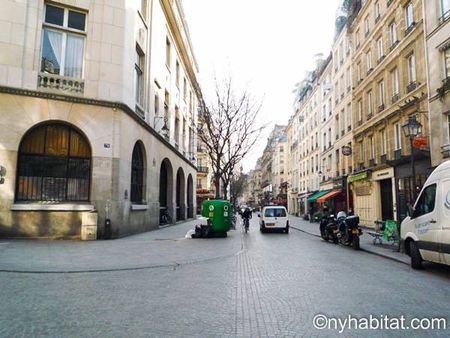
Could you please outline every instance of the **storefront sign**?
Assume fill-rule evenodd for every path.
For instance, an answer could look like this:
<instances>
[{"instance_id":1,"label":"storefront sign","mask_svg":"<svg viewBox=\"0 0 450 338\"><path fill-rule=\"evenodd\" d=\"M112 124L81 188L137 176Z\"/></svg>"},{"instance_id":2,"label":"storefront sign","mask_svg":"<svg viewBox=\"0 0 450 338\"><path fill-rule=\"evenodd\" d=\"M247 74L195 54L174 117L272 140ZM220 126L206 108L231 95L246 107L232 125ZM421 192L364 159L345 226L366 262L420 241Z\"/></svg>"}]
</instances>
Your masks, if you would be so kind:
<instances>
[{"instance_id":1,"label":"storefront sign","mask_svg":"<svg viewBox=\"0 0 450 338\"><path fill-rule=\"evenodd\" d=\"M354 188L355 194L358 196L362 196L371 195L371 185L369 183L365 184L359 185Z\"/></svg>"},{"instance_id":2,"label":"storefront sign","mask_svg":"<svg viewBox=\"0 0 450 338\"><path fill-rule=\"evenodd\" d=\"M373 180L381 180L388 179L394 177L394 170L393 168L389 168L381 171L373 172L372 175Z\"/></svg>"},{"instance_id":3,"label":"storefront sign","mask_svg":"<svg viewBox=\"0 0 450 338\"><path fill-rule=\"evenodd\" d=\"M368 175L367 171L363 171L365 172L360 172L360 173L349 176L348 180L349 182L353 182L365 179L369 176Z\"/></svg>"}]
</instances>

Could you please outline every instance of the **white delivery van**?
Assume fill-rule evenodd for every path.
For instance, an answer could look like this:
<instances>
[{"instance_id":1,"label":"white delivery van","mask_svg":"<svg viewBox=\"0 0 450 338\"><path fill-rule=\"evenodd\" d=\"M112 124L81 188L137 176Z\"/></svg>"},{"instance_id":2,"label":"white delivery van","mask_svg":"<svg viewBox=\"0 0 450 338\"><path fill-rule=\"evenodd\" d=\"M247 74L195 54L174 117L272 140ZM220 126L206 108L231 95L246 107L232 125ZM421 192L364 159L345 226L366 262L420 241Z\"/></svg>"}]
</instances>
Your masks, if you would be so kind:
<instances>
[{"instance_id":1,"label":"white delivery van","mask_svg":"<svg viewBox=\"0 0 450 338\"><path fill-rule=\"evenodd\" d=\"M450 265L450 161L446 161L438 166L428 178L408 217L404 219L401 225L401 238L405 251L411 258L411 266L415 269L421 268L423 260Z\"/></svg>"},{"instance_id":2,"label":"white delivery van","mask_svg":"<svg viewBox=\"0 0 450 338\"><path fill-rule=\"evenodd\" d=\"M262 211L262 214L257 214L260 218L260 231L264 233L269 230L282 230L286 233L289 233L289 223L287 211L284 206L265 206Z\"/></svg>"}]
</instances>

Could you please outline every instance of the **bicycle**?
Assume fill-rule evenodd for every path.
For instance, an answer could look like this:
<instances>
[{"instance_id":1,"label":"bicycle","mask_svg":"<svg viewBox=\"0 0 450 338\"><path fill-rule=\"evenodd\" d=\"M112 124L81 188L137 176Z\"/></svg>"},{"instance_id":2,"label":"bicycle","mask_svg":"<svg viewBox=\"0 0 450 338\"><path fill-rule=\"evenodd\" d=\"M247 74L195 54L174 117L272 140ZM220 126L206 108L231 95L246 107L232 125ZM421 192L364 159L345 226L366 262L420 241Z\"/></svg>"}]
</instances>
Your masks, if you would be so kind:
<instances>
[{"instance_id":1,"label":"bicycle","mask_svg":"<svg viewBox=\"0 0 450 338\"><path fill-rule=\"evenodd\" d=\"M246 234L249 230L249 219L247 218L243 218L243 223L245 232Z\"/></svg>"},{"instance_id":2,"label":"bicycle","mask_svg":"<svg viewBox=\"0 0 450 338\"><path fill-rule=\"evenodd\" d=\"M168 212L167 208L165 209L161 209L160 216L160 223L161 225L170 224L172 223L172 219Z\"/></svg>"}]
</instances>

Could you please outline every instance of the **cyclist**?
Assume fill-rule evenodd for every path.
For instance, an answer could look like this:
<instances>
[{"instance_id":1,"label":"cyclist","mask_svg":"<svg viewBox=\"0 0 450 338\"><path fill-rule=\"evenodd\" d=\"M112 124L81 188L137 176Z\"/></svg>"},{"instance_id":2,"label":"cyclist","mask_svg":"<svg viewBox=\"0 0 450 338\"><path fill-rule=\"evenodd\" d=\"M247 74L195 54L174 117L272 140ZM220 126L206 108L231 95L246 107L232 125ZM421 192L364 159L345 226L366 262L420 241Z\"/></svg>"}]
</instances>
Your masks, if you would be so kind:
<instances>
[{"instance_id":1,"label":"cyclist","mask_svg":"<svg viewBox=\"0 0 450 338\"><path fill-rule=\"evenodd\" d=\"M243 220L244 224L244 226L246 227L246 231L248 229L249 225L249 219L253 218L252 217L252 212L248 206L244 211L241 216Z\"/></svg>"}]
</instances>

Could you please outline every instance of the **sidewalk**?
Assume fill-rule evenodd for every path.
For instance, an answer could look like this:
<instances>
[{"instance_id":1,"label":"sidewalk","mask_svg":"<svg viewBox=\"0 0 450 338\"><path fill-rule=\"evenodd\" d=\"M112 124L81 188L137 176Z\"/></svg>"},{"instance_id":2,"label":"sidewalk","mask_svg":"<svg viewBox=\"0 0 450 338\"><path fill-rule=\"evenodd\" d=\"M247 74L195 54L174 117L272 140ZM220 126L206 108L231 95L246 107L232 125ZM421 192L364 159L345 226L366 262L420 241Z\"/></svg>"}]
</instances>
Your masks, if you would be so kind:
<instances>
[{"instance_id":1,"label":"sidewalk","mask_svg":"<svg viewBox=\"0 0 450 338\"><path fill-rule=\"evenodd\" d=\"M217 239L197 240L185 238L186 233L194 227L196 220L189 221L147 232L113 240L105 240L91 241L4 239L0 239L0 272L53 273L72 273L133 270L156 268L176 268L181 265L232 256L241 250L241 243L239 233L230 230L228 240ZM218 240L221 244L217 245Z\"/></svg>"},{"instance_id":2,"label":"sidewalk","mask_svg":"<svg viewBox=\"0 0 450 338\"><path fill-rule=\"evenodd\" d=\"M363 229L363 233L360 238L360 246L361 250L389 259L402 263L409 265L410 263L410 258L405 254L395 251L394 245L391 245L384 241L382 245L378 244L374 245L373 242L373 237L364 232L364 227ZM320 237L319 223L311 223L293 215L289 215L290 223L290 227L305 233L315 236Z\"/></svg>"}]
</instances>

